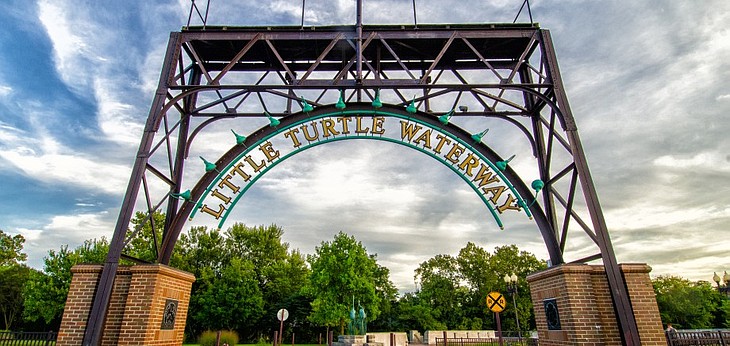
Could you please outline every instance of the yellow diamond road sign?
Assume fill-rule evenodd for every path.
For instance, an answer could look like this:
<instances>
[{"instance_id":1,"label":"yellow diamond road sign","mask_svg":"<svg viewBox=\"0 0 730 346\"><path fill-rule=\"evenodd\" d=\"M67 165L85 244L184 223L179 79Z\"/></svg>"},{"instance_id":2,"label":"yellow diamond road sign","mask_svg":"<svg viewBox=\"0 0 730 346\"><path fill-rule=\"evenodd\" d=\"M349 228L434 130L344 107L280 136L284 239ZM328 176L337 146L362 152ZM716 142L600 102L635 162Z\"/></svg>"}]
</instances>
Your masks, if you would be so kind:
<instances>
[{"instance_id":1,"label":"yellow diamond road sign","mask_svg":"<svg viewBox=\"0 0 730 346\"><path fill-rule=\"evenodd\" d=\"M496 312L500 312L504 310L506 306L506 299L501 293L497 292L490 292L486 299L487 306L491 311Z\"/></svg>"}]
</instances>

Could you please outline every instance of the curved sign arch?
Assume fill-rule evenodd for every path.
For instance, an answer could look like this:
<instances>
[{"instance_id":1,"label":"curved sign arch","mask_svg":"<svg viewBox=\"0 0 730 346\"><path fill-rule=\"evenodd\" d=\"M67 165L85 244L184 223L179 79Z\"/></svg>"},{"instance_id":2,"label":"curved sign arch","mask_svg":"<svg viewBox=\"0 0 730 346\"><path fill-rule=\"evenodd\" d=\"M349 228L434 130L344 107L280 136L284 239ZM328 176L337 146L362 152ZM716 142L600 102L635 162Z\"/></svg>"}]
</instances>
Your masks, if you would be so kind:
<instances>
[{"instance_id":1,"label":"curved sign arch","mask_svg":"<svg viewBox=\"0 0 730 346\"><path fill-rule=\"evenodd\" d=\"M202 217L213 218L221 229L235 205L254 183L279 163L303 151L323 144L347 140L372 140L389 142L404 146L425 154L448 167L472 188L486 206L498 227L505 229L500 215L504 213L521 213L535 221L542 235L553 263L561 263L562 259L558 243L542 210L535 205L533 193L510 167L508 163L481 141L486 132L471 134L449 122L450 114L438 117L397 106L387 105L376 107L368 103L327 105L310 110L305 103L305 111L278 119L269 116L270 124L245 137L234 133L237 143L214 164L201 157L207 170L192 190L173 196L186 201L172 222L164 240L161 262L168 263L173 247L186 221Z\"/></svg>"}]
</instances>

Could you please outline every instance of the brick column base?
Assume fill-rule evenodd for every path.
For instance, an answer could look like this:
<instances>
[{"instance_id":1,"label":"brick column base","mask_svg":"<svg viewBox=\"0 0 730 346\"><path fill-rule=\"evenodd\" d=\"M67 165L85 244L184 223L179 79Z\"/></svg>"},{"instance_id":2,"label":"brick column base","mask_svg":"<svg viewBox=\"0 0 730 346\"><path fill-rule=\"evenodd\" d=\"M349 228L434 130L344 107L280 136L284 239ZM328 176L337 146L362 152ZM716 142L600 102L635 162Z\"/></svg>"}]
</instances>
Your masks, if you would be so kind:
<instances>
[{"instance_id":1,"label":"brick column base","mask_svg":"<svg viewBox=\"0 0 730 346\"><path fill-rule=\"evenodd\" d=\"M621 339L605 271L603 265L564 264L528 276L540 343L541 346L564 345L621 345ZM619 266L624 276L632 308L637 324L641 345L666 345L657 303L649 275L651 268L645 264L623 264ZM550 329L548 325L548 313L551 317ZM559 327L555 322L555 316L559 321Z\"/></svg>"},{"instance_id":2,"label":"brick column base","mask_svg":"<svg viewBox=\"0 0 730 346\"><path fill-rule=\"evenodd\" d=\"M195 278L192 274L162 265L154 265L120 266L115 279L102 337L102 345L182 345L191 289ZM81 345L94 296L102 269L101 265L77 265L72 268L73 276L63 315L57 343L58 346L73 345Z\"/></svg>"}]
</instances>

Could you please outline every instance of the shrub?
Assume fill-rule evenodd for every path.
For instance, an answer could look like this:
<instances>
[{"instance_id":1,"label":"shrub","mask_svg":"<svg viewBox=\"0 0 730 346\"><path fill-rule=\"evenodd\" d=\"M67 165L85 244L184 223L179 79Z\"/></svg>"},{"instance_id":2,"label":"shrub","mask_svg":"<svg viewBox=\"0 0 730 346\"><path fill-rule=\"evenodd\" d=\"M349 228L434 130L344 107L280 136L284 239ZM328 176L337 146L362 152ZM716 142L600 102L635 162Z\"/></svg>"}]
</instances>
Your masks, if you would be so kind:
<instances>
[{"instance_id":1,"label":"shrub","mask_svg":"<svg viewBox=\"0 0 730 346\"><path fill-rule=\"evenodd\" d=\"M267 339L269 338L262 336L261 336L260 336L257 341L256 346L265 346L273 344Z\"/></svg>"},{"instance_id":2,"label":"shrub","mask_svg":"<svg viewBox=\"0 0 730 346\"><path fill-rule=\"evenodd\" d=\"M226 343L231 346L238 345L239 337L235 331L221 331L220 340L220 345L224 345ZM217 332L213 331L206 331L201 334L198 343L202 346L215 346L217 336Z\"/></svg>"}]
</instances>

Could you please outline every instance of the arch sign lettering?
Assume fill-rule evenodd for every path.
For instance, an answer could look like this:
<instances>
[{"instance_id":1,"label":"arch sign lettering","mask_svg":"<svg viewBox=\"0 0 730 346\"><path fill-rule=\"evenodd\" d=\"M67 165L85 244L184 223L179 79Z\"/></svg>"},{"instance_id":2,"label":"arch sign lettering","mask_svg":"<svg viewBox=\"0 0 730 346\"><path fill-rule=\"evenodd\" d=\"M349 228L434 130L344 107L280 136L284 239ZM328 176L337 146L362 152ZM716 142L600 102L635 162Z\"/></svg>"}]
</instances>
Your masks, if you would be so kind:
<instances>
[{"instance_id":1,"label":"arch sign lettering","mask_svg":"<svg viewBox=\"0 0 730 346\"><path fill-rule=\"evenodd\" d=\"M474 134L470 134L448 122L453 113L435 116L417 112L413 104L407 107L366 103L346 104L340 103L315 109L302 100L303 108L302 112L278 119L268 116L270 123L247 137L232 131L237 143L215 163L202 158L206 172L194 189L172 196L188 201L179 216L184 215L190 219L204 217L213 219L222 227L236 204L256 181L281 162L305 150L327 143L348 140L378 140L402 145L427 155L449 168L466 182L479 196L500 228L505 229L500 215L506 213L523 213L532 220L530 207L534 198L524 186L522 182L508 166L508 160L503 160L481 141L488 130ZM539 181L534 181L533 188L539 189Z\"/></svg>"}]
</instances>

